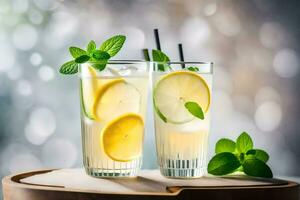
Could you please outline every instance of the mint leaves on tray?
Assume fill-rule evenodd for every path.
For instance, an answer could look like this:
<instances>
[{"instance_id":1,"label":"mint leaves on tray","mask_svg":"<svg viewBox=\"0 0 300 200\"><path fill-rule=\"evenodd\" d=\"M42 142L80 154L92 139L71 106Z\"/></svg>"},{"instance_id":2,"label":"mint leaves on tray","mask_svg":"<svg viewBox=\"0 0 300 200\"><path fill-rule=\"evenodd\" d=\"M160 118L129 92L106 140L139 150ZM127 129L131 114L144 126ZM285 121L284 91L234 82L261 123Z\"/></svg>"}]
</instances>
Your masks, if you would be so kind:
<instances>
[{"instance_id":1,"label":"mint leaves on tray","mask_svg":"<svg viewBox=\"0 0 300 200\"><path fill-rule=\"evenodd\" d=\"M78 65L89 61L99 61L99 63L96 62L91 64L91 66L100 71L104 70L106 65L106 64L110 58L116 55L121 49L126 39L126 37L122 35L117 35L112 37L107 40L101 45L99 49L97 49L95 41L91 40L87 46L86 50L84 50L78 47L70 47L69 50L70 53L73 58L74 59L63 64L60 68L59 72L66 75L78 73Z\"/></svg>"},{"instance_id":2,"label":"mint leaves on tray","mask_svg":"<svg viewBox=\"0 0 300 200\"><path fill-rule=\"evenodd\" d=\"M237 138L236 142L229 139L223 138L216 143L215 150L216 155L209 161L208 168L208 173L215 175L224 175L232 173L238 171L243 172L247 175L257 177L272 178L273 176L272 172L270 168L266 163L269 159L269 155L263 150L254 148L252 139L245 131Z\"/></svg>"}]
</instances>

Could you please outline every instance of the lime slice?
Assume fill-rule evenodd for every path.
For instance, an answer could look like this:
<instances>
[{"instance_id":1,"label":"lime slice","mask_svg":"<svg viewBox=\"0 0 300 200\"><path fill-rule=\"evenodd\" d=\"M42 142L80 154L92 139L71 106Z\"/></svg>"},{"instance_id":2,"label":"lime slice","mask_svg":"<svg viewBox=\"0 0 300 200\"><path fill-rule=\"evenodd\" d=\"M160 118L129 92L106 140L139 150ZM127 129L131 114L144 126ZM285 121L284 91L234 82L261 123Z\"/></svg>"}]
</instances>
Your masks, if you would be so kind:
<instances>
[{"instance_id":1,"label":"lime slice","mask_svg":"<svg viewBox=\"0 0 300 200\"><path fill-rule=\"evenodd\" d=\"M108 157L115 161L123 162L127 162L137 158L141 155L142 150L143 136L144 126L143 119L139 115L132 113L128 113L121 116L110 122L102 131L100 137L100 145L101 147Z\"/></svg>"},{"instance_id":2,"label":"lime slice","mask_svg":"<svg viewBox=\"0 0 300 200\"><path fill-rule=\"evenodd\" d=\"M156 85L153 96L154 100L154 106L157 114L163 121L178 124L189 122L195 118L186 108L184 104L187 102L196 102L202 109L205 113L208 111L210 103L210 90L205 80L201 76L196 73L187 71L176 71L178 72L173 72L166 75L161 78Z\"/></svg>"},{"instance_id":3,"label":"lime slice","mask_svg":"<svg viewBox=\"0 0 300 200\"><path fill-rule=\"evenodd\" d=\"M124 79L118 78L119 79L114 79L108 83L104 85L99 89L94 102L93 109L93 115L97 121L109 121L125 113L138 113L140 110L141 99L141 95L137 89L133 85L126 83Z\"/></svg>"}]
</instances>

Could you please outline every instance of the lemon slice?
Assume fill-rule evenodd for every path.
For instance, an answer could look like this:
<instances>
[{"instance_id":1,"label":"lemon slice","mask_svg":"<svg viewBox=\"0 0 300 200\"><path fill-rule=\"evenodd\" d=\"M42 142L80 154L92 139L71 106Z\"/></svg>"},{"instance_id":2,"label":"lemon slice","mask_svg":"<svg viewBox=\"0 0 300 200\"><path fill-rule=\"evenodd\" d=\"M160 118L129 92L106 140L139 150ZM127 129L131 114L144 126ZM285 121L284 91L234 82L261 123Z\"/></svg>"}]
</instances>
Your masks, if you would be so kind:
<instances>
[{"instance_id":1,"label":"lemon slice","mask_svg":"<svg viewBox=\"0 0 300 200\"><path fill-rule=\"evenodd\" d=\"M143 119L139 115L132 113L128 113L123 115L112 121L102 130L100 137L100 144L107 156L113 160L121 162L127 162L137 158L141 155L142 149L143 138L144 124Z\"/></svg>"},{"instance_id":2,"label":"lemon slice","mask_svg":"<svg viewBox=\"0 0 300 200\"><path fill-rule=\"evenodd\" d=\"M97 91L101 84L99 79L97 79L97 74L95 69L89 66L82 66L81 69L81 76L82 74L80 87L81 91L81 95L82 109L85 115L91 119L94 119L94 117L92 113L92 106L96 95L96 91Z\"/></svg>"},{"instance_id":3,"label":"lemon slice","mask_svg":"<svg viewBox=\"0 0 300 200\"><path fill-rule=\"evenodd\" d=\"M130 113L128 112L137 113L140 111L141 95L137 89L133 85L126 83L124 79L118 78L120 79L115 79L104 85L99 89L94 102L93 109L93 115L97 121L109 121L125 113Z\"/></svg>"},{"instance_id":4,"label":"lemon slice","mask_svg":"<svg viewBox=\"0 0 300 200\"><path fill-rule=\"evenodd\" d=\"M156 112L163 121L178 124L186 123L196 118L185 108L184 104L190 101L198 103L201 107L203 109L204 113L208 111L210 103L210 90L205 80L201 76L196 73L187 71L176 71L178 72L173 72L166 75L161 78L156 85L153 96L154 100L154 105Z\"/></svg>"}]
</instances>

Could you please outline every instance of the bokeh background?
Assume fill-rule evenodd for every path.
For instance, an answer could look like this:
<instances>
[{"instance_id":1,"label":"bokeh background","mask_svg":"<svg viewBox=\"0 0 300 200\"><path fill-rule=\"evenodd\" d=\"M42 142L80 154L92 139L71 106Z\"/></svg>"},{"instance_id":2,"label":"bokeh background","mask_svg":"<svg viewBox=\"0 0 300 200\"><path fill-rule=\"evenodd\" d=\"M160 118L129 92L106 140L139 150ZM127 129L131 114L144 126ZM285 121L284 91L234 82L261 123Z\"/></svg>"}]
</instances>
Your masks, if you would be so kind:
<instances>
[{"instance_id":1,"label":"bokeh background","mask_svg":"<svg viewBox=\"0 0 300 200\"><path fill-rule=\"evenodd\" d=\"M16 172L39 168L81 167L81 143L79 113L78 81L76 76L63 76L58 73L59 66L69 59L67 48L72 45L84 47L92 38L98 43L115 34L126 34L128 39L123 49L118 55L117 59L141 59L141 48L155 48L153 28L160 28L162 48L174 60L178 60L177 43L183 42L186 60L195 61L214 61L213 108L209 150L211 156L216 141L221 137L236 138L244 129L254 137L255 145L268 151L271 156L270 163L275 175L300 176L298 168L300 164L300 109L299 105L300 89L300 44L300 3L296 0L184 0L167 0L163 1L149 0L78 0L74 1L52 0L0 0L0 177ZM153 126L150 100L145 145L144 168L156 168Z\"/></svg>"}]
</instances>

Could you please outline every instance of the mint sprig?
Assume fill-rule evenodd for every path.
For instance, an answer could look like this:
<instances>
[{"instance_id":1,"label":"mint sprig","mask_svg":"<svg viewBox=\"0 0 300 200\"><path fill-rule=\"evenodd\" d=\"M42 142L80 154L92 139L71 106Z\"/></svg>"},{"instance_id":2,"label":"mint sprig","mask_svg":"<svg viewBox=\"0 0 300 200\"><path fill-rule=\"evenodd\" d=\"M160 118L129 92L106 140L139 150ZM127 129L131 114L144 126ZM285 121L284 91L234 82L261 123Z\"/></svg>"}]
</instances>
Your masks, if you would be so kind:
<instances>
[{"instance_id":1,"label":"mint sprig","mask_svg":"<svg viewBox=\"0 0 300 200\"><path fill-rule=\"evenodd\" d=\"M104 70L109 59L117 54L121 49L126 39L126 37L122 35L117 35L112 37L107 40L101 45L99 49L97 49L95 41L90 41L87 46L86 50L84 50L78 47L73 46L69 48L69 51L71 55L74 59L65 63L61 66L59 71L60 73L65 75L76 74L78 71L79 64L81 64L90 61L99 61L99 63L96 62L91 64L91 66L100 71Z\"/></svg>"},{"instance_id":2,"label":"mint sprig","mask_svg":"<svg viewBox=\"0 0 300 200\"><path fill-rule=\"evenodd\" d=\"M269 155L264 150L260 149L254 149L252 140L248 133L244 132L237 138L236 142L229 139L225 138L220 139L216 144L215 149L216 155L209 161L208 168L208 173L215 175L224 175L229 174L236 171L243 172L247 175L257 177L272 178L273 176L272 172L270 168L266 163L269 159Z\"/></svg>"}]
</instances>

